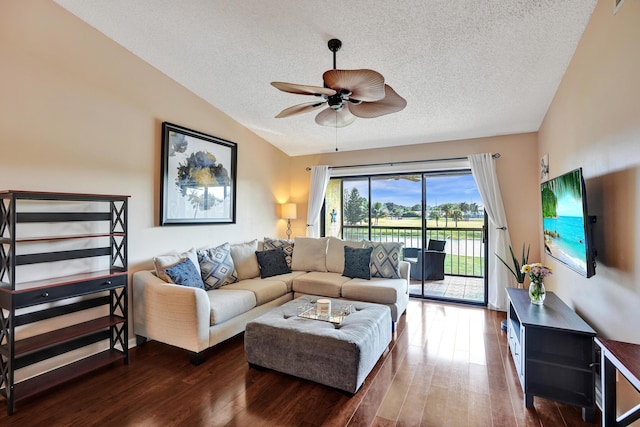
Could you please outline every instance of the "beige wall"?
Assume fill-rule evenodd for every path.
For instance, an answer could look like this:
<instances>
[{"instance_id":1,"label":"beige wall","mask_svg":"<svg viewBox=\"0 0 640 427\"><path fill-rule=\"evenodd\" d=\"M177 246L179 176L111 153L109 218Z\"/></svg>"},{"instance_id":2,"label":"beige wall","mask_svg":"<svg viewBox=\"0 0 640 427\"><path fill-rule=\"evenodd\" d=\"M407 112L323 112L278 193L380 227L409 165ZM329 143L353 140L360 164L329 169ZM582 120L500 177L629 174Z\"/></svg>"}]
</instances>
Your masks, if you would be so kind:
<instances>
[{"instance_id":1,"label":"beige wall","mask_svg":"<svg viewBox=\"0 0 640 427\"><path fill-rule=\"evenodd\" d=\"M640 269L640 229L637 224L640 210L640 90L640 1L627 0L615 16L613 12L613 1L600 0L595 10L539 132L539 155L549 153L550 176L554 177L577 167L582 167L585 175L591 214L597 215L596 234L596 245L598 252L596 275L587 280L548 257L544 260L554 267L554 275L548 279L549 287L578 312L603 337L640 344ZM628 407L637 397L635 392L625 391L624 396L628 401L622 405Z\"/></svg>"},{"instance_id":2,"label":"beige wall","mask_svg":"<svg viewBox=\"0 0 640 427\"><path fill-rule=\"evenodd\" d=\"M637 327L640 323L640 242L640 228L636 225L640 192L638 168L640 164L640 57L637 50L640 39L640 1L626 1L615 16L610 1L600 1L578 47L539 132L539 156L548 152L550 161L550 176L554 177L577 167L582 167L585 176L591 214L597 215L596 233L598 254L596 275L588 280L548 258L544 260L556 268L548 283L563 299L573 305L603 337L640 343L640 337Z\"/></svg>"},{"instance_id":3,"label":"beige wall","mask_svg":"<svg viewBox=\"0 0 640 427\"><path fill-rule=\"evenodd\" d=\"M309 186L309 172L305 171L306 167L325 164L334 166L370 163L378 163L448 158L466 156L470 154L490 152L500 153L501 157L496 160L496 168L506 213L513 248L521 248L523 243L531 244L532 253L538 253L539 247L537 226L539 205L538 174L539 170L537 160L537 133L523 134L424 144L360 151L347 151L316 155L301 156L292 158L291 175L291 198L299 204L299 216L306 219L307 201ZM298 219L294 225L295 231L303 234L305 223ZM523 194L523 189L532 189L529 194Z\"/></svg>"},{"instance_id":4,"label":"beige wall","mask_svg":"<svg viewBox=\"0 0 640 427\"><path fill-rule=\"evenodd\" d=\"M132 270L149 267L152 256L176 249L182 250L211 243L236 242L266 235L284 236L285 222L278 218L277 203L289 199L289 157L178 84L52 2L33 0L27 2L14 0L2 3L0 14L0 143L0 189L16 189L117 194L131 194L129 219L130 239L129 261ZM233 225L159 227L161 126L164 120L238 143L237 188L237 223Z\"/></svg>"},{"instance_id":5,"label":"beige wall","mask_svg":"<svg viewBox=\"0 0 640 427\"><path fill-rule=\"evenodd\" d=\"M52 2L45 0L10 0L0 3L0 189L98 193L130 195L129 210L129 272L152 267L151 257L172 251L271 236L284 237L286 223L279 218L277 204L289 199L289 157L178 84ZM237 223L232 225L159 227L161 124L164 120L235 142L238 146L237 185ZM18 336L27 336L82 320L95 314L82 312L20 328ZM59 363L68 363L88 351L83 349L29 367L19 372L17 380L49 369ZM99 350L94 345L89 351ZM132 326L129 337L133 340Z\"/></svg>"}]
</instances>

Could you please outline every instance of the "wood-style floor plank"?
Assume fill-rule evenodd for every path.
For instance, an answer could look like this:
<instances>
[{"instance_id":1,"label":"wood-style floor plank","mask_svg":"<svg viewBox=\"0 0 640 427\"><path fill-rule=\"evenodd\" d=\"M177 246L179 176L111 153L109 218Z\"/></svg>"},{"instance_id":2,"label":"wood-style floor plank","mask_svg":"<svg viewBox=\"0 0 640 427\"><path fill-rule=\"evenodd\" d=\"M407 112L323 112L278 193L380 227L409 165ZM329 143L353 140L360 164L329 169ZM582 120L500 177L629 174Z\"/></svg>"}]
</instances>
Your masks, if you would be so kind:
<instances>
[{"instance_id":1,"label":"wood-style floor plank","mask_svg":"<svg viewBox=\"0 0 640 427\"><path fill-rule=\"evenodd\" d=\"M199 366L190 365L185 351L152 341L131 350L130 365L114 364L35 397L18 403L13 417L6 416L6 402L0 398L0 426L60 426L64 425L101 426L335 426L427 426L512 427L597 426L582 421L580 408L539 398L534 399L534 409L524 408L522 391L510 356L505 334L499 326L506 314L480 308L411 299L406 313L398 324L389 348L376 365L359 392L353 395L274 371L249 368L246 362L242 334L207 351L207 360Z\"/></svg>"}]
</instances>

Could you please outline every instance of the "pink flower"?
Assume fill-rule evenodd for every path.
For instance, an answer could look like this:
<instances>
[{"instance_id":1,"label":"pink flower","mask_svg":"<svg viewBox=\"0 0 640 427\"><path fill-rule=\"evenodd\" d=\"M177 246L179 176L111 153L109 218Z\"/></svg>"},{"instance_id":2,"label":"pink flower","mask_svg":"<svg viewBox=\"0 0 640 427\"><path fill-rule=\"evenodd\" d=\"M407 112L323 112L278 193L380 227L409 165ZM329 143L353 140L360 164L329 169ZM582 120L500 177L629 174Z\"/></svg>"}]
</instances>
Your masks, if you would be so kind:
<instances>
[{"instance_id":1,"label":"pink flower","mask_svg":"<svg viewBox=\"0 0 640 427\"><path fill-rule=\"evenodd\" d=\"M542 282L544 278L552 274L552 270L551 268L540 263L535 263L533 264L527 264L522 267L522 272L529 275L530 280L533 282Z\"/></svg>"}]
</instances>

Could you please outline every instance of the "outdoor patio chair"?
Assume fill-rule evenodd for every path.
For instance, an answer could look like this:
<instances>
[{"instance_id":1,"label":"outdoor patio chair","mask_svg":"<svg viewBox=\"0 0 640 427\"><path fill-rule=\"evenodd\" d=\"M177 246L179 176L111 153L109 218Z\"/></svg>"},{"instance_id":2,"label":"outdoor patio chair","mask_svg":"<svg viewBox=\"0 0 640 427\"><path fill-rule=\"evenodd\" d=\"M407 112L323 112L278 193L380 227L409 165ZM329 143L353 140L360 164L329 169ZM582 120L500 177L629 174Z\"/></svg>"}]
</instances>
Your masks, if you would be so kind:
<instances>
[{"instance_id":1,"label":"outdoor patio chair","mask_svg":"<svg viewBox=\"0 0 640 427\"><path fill-rule=\"evenodd\" d=\"M411 264L410 276L412 279L421 281L424 275L424 280L444 280L444 263L446 255L444 249L446 245L446 240L440 240L430 239L426 251L419 248L404 248L404 259ZM422 272L420 268L421 263L423 265ZM424 263L422 262L424 258Z\"/></svg>"}]
</instances>

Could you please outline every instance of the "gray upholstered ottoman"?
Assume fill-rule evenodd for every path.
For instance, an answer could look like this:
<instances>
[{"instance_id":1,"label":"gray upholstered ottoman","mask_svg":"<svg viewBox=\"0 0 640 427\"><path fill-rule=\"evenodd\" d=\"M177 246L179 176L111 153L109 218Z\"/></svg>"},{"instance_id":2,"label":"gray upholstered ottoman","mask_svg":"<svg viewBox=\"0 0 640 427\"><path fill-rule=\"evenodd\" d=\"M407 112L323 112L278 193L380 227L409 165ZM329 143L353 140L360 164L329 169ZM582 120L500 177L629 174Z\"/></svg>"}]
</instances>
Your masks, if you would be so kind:
<instances>
[{"instance_id":1,"label":"gray upholstered ottoman","mask_svg":"<svg viewBox=\"0 0 640 427\"><path fill-rule=\"evenodd\" d=\"M390 343L392 322L389 307L378 304L332 299L332 307L343 304L353 304L356 311L348 316L339 324L297 317L297 308L307 302L311 302L324 297L304 296L276 308L248 323L245 332L245 351L249 363L320 383L352 393L357 391Z\"/></svg>"}]
</instances>

